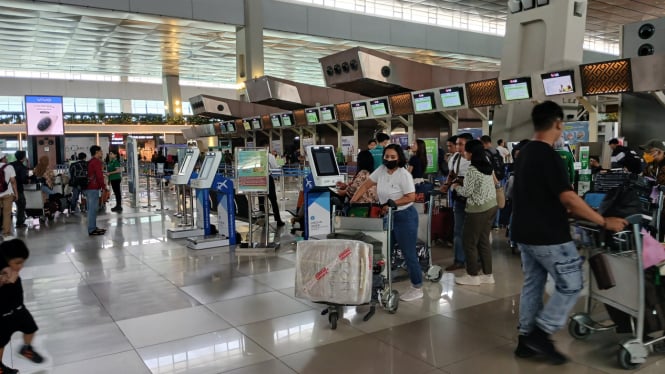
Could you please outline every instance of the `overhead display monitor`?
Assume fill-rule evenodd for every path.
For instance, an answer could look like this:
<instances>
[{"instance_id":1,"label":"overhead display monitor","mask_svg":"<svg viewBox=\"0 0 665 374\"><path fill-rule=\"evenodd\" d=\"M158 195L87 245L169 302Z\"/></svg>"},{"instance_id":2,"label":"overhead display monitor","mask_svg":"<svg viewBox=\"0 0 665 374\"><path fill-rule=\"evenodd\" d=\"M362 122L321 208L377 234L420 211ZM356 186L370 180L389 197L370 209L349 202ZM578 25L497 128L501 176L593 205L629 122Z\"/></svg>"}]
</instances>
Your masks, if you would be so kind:
<instances>
[{"instance_id":1,"label":"overhead display monitor","mask_svg":"<svg viewBox=\"0 0 665 374\"><path fill-rule=\"evenodd\" d=\"M250 119L243 119L243 121L242 123L245 131L250 131L252 130L252 126L249 120Z\"/></svg>"},{"instance_id":2,"label":"overhead display monitor","mask_svg":"<svg viewBox=\"0 0 665 374\"><path fill-rule=\"evenodd\" d=\"M389 116L390 114L388 103L388 98L380 98L378 99L374 99L370 100L370 105L372 112L372 116L377 117Z\"/></svg>"},{"instance_id":3,"label":"overhead display monitor","mask_svg":"<svg viewBox=\"0 0 665 374\"><path fill-rule=\"evenodd\" d=\"M277 128L281 127L280 115L278 114L272 114L270 117L273 128Z\"/></svg>"},{"instance_id":4,"label":"overhead display monitor","mask_svg":"<svg viewBox=\"0 0 665 374\"><path fill-rule=\"evenodd\" d=\"M414 109L415 113L420 113L435 110L435 105L434 92L421 92L419 93L414 93L413 96Z\"/></svg>"},{"instance_id":5,"label":"overhead display monitor","mask_svg":"<svg viewBox=\"0 0 665 374\"><path fill-rule=\"evenodd\" d=\"M336 120L335 113L335 107L332 105L328 106L322 106L319 108L320 114L320 122L333 122Z\"/></svg>"},{"instance_id":6,"label":"overhead display monitor","mask_svg":"<svg viewBox=\"0 0 665 374\"><path fill-rule=\"evenodd\" d=\"M228 131L226 125L226 123L219 123L219 134L226 134Z\"/></svg>"},{"instance_id":7,"label":"overhead display monitor","mask_svg":"<svg viewBox=\"0 0 665 374\"><path fill-rule=\"evenodd\" d=\"M305 110L307 122L309 124L315 124L319 123L319 113L318 109L314 108L310 108Z\"/></svg>"},{"instance_id":8,"label":"overhead display monitor","mask_svg":"<svg viewBox=\"0 0 665 374\"><path fill-rule=\"evenodd\" d=\"M262 128L261 125L261 119L257 117L258 118L252 118L251 121L251 126L252 130L259 130Z\"/></svg>"},{"instance_id":9,"label":"overhead display monitor","mask_svg":"<svg viewBox=\"0 0 665 374\"><path fill-rule=\"evenodd\" d=\"M351 104L353 116L354 119L364 119L368 117L367 104L366 102L356 102Z\"/></svg>"},{"instance_id":10,"label":"overhead display monitor","mask_svg":"<svg viewBox=\"0 0 665 374\"><path fill-rule=\"evenodd\" d=\"M289 127L293 126L293 115L290 113L282 113L281 116L281 121L283 126L285 127Z\"/></svg>"},{"instance_id":11,"label":"overhead display monitor","mask_svg":"<svg viewBox=\"0 0 665 374\"><path fill-rule=\"evenodd\" d=\"M26 95L25 100L27 132L27 136L64 135L63 102L62 96L40 96Z\"/></svg>"},{"instance_id":12,"label":"overhead display monitor","mask_svg":"<svg viewBox=\"0 0 665 374\"><path fill-rule=\"evenodd\" d=\"M630 59L623 59L589 64L580 65L581 78L583 95L585 96L605 94L613 94L633 91L632 72Z\"/></svg>"},{"instance_id":13,"label":"overhead display monitor","mask_svg":"<svg viewBox=\"0 0 665 374\"><path fill-rule=\"evenodd\" d=\"M230 121L226 123L226 128L228 133L234 133L236 132L236 128L235 123L234 121Z\"/></svg>"},{"instance_id":14,"label":"overhead display monitor","mask_svg":"<svg viewBox=\"0 0 665 374\"><path fill-rule=\"evenodd\" d=\"M574 82L574 70L566 70L562 71L541 74L545 95L550 96L560 95L574 93L575 89Z\"/></svg>"},{"instance_id":15,"label":"overhead display monitor","mask_svg":"<svg viewBox=\"0 0 665 374\"><path fill-rule=\"evenodd\" d=\"M447 109L463 106L465 104L464 95L464 88L461 86L456 86L454 87L449 87L443 88L439 90L442 106Z\"/></svg>"},{"instance_id":16,"label":"overhead display monitor","mask_svg":"<svg viewBox=\"0 0 665 374\"><path fill-rule=\"evenodd\" d=\"M340 175L338 166L335 155L335 148L330 145L316 145L312 146L307 146L306 151L310 165L315 186L321 187L328 186L334 186L338 182L343 180L343 176Z\"/></svg>"},{"instance_id":17,"label":"overhead display monitor","mask_svg":"<svg viewBox=\"0 0 665 374\"><path fill-rule=\"evenodd\" d=\"M531 98L531 77L520 77L522 78L517 78L502 80L502 83L505 100L508 101L522 100Z\"/></svg>"}]
</instances>

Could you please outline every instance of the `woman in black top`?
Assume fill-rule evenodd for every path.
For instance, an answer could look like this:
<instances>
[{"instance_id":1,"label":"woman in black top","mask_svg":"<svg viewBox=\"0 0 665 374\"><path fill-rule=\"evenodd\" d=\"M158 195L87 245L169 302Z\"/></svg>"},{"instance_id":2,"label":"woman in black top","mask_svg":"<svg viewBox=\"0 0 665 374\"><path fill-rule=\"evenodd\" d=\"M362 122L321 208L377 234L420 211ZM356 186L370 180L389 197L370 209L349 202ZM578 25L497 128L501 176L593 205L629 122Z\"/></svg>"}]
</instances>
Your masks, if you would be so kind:
<instances>
[{"instance_id":1,"label":"woman in black top","mask_svg":"<svg viewBox=\"0 0 665 374\"><path fill-rule=\"evenodd\" d=\"M413 155L409 158L407 169L411 173L415 183L421 183L428 163L426 152L426 147L424 141L420 139L416 139L411 146L411 151Z\"/></svg>"}]
</instances>

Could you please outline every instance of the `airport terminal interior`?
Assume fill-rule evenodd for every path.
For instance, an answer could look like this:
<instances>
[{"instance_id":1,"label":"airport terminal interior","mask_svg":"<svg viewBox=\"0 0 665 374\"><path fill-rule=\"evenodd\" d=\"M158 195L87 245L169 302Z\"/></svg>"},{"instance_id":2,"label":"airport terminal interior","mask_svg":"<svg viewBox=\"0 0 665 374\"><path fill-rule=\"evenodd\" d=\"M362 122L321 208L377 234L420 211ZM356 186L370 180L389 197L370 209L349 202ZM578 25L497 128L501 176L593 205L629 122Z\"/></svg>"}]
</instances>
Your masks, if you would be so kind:
<instances>
[{"instance_id":1,"label":"airport terminal interior","mask_svg":"<svg viewBox=\"0 0 665 374\"><path fill-rule=\"evenodd\" d=\"M315 282L342 274L328 271L346 260L341 255L315 273L309 283L295 280L301 266L298 248L323 239L340 222L360 222L331 216L330 196L338 180L354 177L357 154L381 131L405 148L420 138L428 141L429 179L437 189L442 176L433 156L444 157L447 137L465 132L505 139L510 148L533 134L529 111L536 103L551 99L562 105L567 123L563 139L578 162L580 196L591 188L589 154L609 170L612 137L633 148L655 138L663 142L662 119L665 114L665 75L652 67L665 64L665 2L649 0L185 0L0 0L0 149L6 156L24 148L33 168L42 157L58 173L69 174L68 162L95 144L119 154L123 162L122 210L116 211L113 192L96 217L100 235L90 233L86 212L43 209L39 186L29 192L40 200L24 227L12 227L11 238L23 239L31 253L21 273L25 304L39 327L32 345L45 359L38 365L19 354L24 338L18 331L5 348L0 372L79 374L84 373L237 373L362 373L455 374L478 373L665 373L664 344L643 345L632 334L571 322L552 336L557 348L570 359L558 367L543 357L521 358L515 355L523 274L520 254L508 239L507 216L497 221L490 233L494 283L475 286L454 283L466 269L443 270L455 262L452 237L432 236L432 217L452 205L446 195L415 203L418 214L418 238L431 253L419 300L397 301L411 286L405 269L386 274L374 315L365 320L371 304L333 306L304 297ZM273 170L280 222L273 217L249 217L258 195L267 192L268 149L278 154L279 168ZM596 288L591 280L573 310L608 325L611 318L599 300L586 301ZM349 232L371 232L389 244L381 218L349 228ZM242 210L231 184L251 200ZM158 151L165 161L153 160Z\"/></svg>"}]
</instances>

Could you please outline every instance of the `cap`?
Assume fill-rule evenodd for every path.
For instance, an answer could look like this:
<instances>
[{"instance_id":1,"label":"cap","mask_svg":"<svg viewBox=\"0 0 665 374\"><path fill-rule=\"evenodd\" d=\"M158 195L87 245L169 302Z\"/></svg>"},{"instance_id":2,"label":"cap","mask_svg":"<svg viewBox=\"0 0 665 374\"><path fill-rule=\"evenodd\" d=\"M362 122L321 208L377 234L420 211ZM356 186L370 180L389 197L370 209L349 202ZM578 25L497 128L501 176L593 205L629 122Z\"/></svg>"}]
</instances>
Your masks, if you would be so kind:
<instances>
[{"instance_id":1,"label":"cap","mask_svg":"<svg viewBox=\"0 0 665 374\"><path fill-rule=\"evenodd\" d=\"M0 151L0 160L5 158L6 156L6 154L2 151Z\"/></svg>"},{"instance_id":2,"label":"cap","mask_svg":"<svg viewBox=\"0 0 665 374\"><path fill-rule=\"evenodd\" d=\"M665 141L660 140L656 139L651 139L650 141L645 144L639 146L640 149L645 150L649 150L655 148L660 150L665 151Z\"/></svg>"}]
</instances>

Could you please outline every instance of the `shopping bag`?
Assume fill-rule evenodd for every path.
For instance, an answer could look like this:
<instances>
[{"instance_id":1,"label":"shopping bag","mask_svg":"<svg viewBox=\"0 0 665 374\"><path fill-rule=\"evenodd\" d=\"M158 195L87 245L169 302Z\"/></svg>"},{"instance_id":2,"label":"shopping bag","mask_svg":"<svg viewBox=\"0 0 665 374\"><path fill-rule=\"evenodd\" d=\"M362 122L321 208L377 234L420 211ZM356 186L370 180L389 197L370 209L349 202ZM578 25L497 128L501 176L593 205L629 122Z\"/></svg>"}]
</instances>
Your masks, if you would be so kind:
<instances>
[{"instance_id":1,"label":"shopping bag","mask_svg":"<svg viewBox=\"0 0 665 374\"><path fill-rule=\"evenodd\" d=\"M503 209L505 207L506 203L506 198L503 187L498 187L500 188L496 188L496 195L497 205L499 209Z\"/></svg>"},{"instance_id":2,"label":"shopping bag","mask_svg":"<svg viewBox=\"0 0 665 374\"><path fill-rule=\"evenodd\" d=\"M643 251L643 264L644 270L652 266L659 264L665 260L665 247L654 238L644 229L641 230L642 235Z\"/></svg>"}]
</instances>

